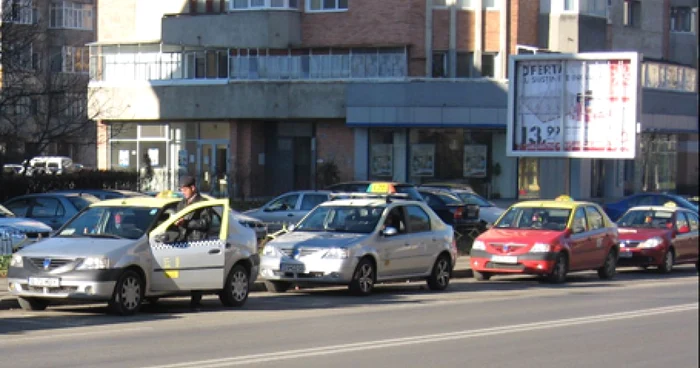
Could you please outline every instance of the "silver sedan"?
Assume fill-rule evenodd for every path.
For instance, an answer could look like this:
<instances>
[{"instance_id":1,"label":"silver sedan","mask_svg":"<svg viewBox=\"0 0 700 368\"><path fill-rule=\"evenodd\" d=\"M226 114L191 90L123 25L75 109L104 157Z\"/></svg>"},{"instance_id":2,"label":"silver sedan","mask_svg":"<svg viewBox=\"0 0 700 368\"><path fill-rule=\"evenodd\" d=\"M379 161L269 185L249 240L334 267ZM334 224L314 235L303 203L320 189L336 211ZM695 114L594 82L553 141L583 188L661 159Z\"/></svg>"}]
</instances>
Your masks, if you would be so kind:
<instances>
[{"instance_id":1,"label":"silver sedan","mask_svg":"<svg viewBox=\"0 0 700 368\"><path fill-rule=\"evenodd\" d=\"M452 227L446 224L423 202L377 198L331 200L318 206L307 215L289 232L267 243L263 250L261 261L261 275L269 291L282 292L294 284L331 284L348 285L351 292L361 295L370 294L375 283L394 280L425 279L432 290L442 290L447 287L457 256Z\"/></svg>"}]
</instances>

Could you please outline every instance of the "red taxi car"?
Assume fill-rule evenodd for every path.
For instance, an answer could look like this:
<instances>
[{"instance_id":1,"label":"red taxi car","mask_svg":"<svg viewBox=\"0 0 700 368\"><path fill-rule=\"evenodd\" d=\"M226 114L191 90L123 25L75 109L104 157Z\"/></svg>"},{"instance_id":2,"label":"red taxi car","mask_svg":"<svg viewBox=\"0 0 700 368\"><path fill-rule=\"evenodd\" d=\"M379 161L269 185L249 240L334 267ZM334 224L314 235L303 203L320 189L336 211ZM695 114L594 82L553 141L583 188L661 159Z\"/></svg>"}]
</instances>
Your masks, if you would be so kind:
<instances>
[{"instance_id":1,"label":"red taxi car","mask_svg":"<svg viewBox=\"0 0 700 368\"><path fill-rule=\"evenodd\" d=\"M699 219L698 214L690 210L673 206L669 204L665 206L654 206L634 207L628 210L618 221L620 245L619 266L638 266L644 268L655 265L659 272L666 273L671 272L674 264L695 263L696 269L700 267L699 260L700 247L698 243L699 225Z\"/></svg>"},{"instance_id":2,"label":"red taxi car","mask_svg":"<svg viewBox=\"0 0 700 368\"><path fill-rule=\"evenodd\" d=\"M544 201L528 201L515 204L508 209L491 228L475 239L471 251L471 266L475 280L486 280L496 274L531 274L543 276L547 280L554 283L565 282L567 273L574 271L597 270L600 278L609 279L614 278L619 249L617 227L597 204L587 202L575 201L567 197L561 197L556 200Z\"/></svg>"}]
</instances>

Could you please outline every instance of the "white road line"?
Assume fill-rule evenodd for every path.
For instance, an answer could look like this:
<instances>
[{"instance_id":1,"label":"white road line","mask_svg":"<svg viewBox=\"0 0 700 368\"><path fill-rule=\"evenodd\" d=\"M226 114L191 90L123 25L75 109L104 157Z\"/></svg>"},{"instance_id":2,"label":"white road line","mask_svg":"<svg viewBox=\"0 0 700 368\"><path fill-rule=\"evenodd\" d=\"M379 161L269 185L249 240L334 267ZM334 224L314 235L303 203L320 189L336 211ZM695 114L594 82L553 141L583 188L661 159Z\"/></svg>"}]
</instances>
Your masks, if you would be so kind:
<instances>
[{"instance_id":1,"label":"white road line","mask_svg":"<svg viewBox=\"0 0 700 368\"><path fill-rule=\"evenodd\" d=\"M186 367L209 368L243 365L327 355L379 349L402 346L472 338L478 337L548 329L578 325L599 323L603 322L630 319L677 312L689 311L698 309L698 302L673 306L615 313L532 323L505 326L473 330L466 330L447 333L414 336L410 337L370 341L313 348L291 350L207 360L194 361L165 365L152 366L147 368L182 368Z\"/></svg>"},{"instance_id":2,"label":"white road line","mask_svg":"<svg viewBox=\"0 0 700 368\"><path fill-rule=\"evenodd\" d=\"M9 335L5 338L0 339L0 345L5 344L11 344L35 340L64 338L80 337L98 335L104 335L108 334L110 335L118 333L134 332L149 331L154 329L150 327L133 327L135 328L111 329L105 330L80 332L78 331L68 333L28 336ZM51 329L48 326L47 329Z\"/></svg>"}]
</instances>

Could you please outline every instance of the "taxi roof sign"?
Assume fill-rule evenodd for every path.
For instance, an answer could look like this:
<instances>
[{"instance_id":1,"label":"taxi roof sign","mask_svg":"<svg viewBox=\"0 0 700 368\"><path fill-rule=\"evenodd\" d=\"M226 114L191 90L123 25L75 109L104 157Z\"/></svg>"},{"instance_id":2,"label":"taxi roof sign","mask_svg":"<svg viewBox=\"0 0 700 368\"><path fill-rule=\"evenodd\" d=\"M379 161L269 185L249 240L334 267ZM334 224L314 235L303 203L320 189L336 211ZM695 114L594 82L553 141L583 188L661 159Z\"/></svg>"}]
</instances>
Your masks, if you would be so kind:
<instances>
[{"instance_id":1,"label":"taxi roof sign","mask_svg":"<svg viewBox=\"0 0 700 368\"><path fill-rule=\"evenodd\" d=\"M376 183L371 183L367 188L366 192L368 193L387 194L396 193L396 189L392 183L384 182L374 182Z\"/></svg>"},{"instance_id":2,"label":"taxi roof sign","mask_svg":"<svg viewBox=\"0 0 700 368\"><path fill-rule=\"evenodd\" d=\"M171 190L164 190L160 192L154 197L159 198L179 198L177 194Z\"/></svg>"},{"instance_id":3,"label":"taxi roof sign","mask_svg":"<svg viewBox=\"0 0 700 368\"><path fill-rule=\"evenodd\" d=\"M669 201L663 204L664 207L673 208L677 207L677 204L676 203L672 201Z\"/></svg>"},{"instance_id":4,"label":"taxi roof sign","mask_svg":"<svg viewBox=\"0 0 700 368\"><path fill-rule=\"evenodd\" d=\"M556 198L555 197L555 201L566 202L564 201L569 202L573 201L575 200L571 197L567 195L561 195Z\"/></svg>"}]
</instances>

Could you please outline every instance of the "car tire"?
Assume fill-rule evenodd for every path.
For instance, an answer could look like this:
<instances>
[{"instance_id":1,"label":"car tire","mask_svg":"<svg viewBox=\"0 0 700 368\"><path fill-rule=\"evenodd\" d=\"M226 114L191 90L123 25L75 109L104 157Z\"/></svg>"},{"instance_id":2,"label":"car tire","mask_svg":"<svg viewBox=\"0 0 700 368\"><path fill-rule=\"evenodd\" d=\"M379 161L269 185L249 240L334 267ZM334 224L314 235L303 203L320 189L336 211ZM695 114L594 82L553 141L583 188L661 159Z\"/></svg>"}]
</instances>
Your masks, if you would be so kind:
<instances>
[{"instance_id":1,"label":"car tire","mask_svg":"<svg viewBox=\"0 0 700 368\"><path fill-rule=\"evenodd\" d=\"M352 294L360 296L365 296L371 294L376 278L376 273L374 263L368 258L361 259L353 273L352 279L349 285L349 289Z\"/></svg>"},{"instance_id":2,"label":"car tire","mask_svg":"<svg viewBox=\"0 0 700 368\"><path fill-rule=\"evenodd\" d=\"M616 267L617 259L615 251L611 250L606 256L605 260L603 264L597 271L599 278L605 280L609 280L613 279L616 273Z\"/></svg>"},{"instance_id":3,"label":"car tire","mask_svg":"<svg viewBox=\"0 0 700 368\"><path fill-rule=\"evenodd\" d=\"M143 279L136 271L128 269L122 273L117 282L111 299L108 304L111 312L123 316L132 315L138 312L144 300L144 290L145 288Z\"/></svg>"},{"instance_id":4,"label":"car tire","mask_svg":"<svg viewBox=\"0 0 700 368\"><path fill-rule=\"evenodd\" d=\"M219 295L219 299L224 306L231 307L239 307L245 304L249 295L250 287L250 282L249 273L246 268L239 264L235 264L232 268L227 277L223 288Z\"/></svg>"},{"instance_id":5,"label":"car tire","mask_svg":"<svg viewBox=\"0 0 700 368\"><path fill-rule=\"evenodd\" d=\"M700 261L697 261L695 264L696 272L700 272Z\"/></svg>"},{"instance_id":6,"label":"car tire","mask_svg":"<svg viewBox=\"0 0 700 368\"><path fill-rule=\"evenodd\" d=\"M429 289L436 291L441 291L446 289L449 285L451 273L451 260L449 256L444 254L440 255L433 266L431 274L428 278L427 282Z\"/></svg>"},{"instance_id":7,"label":"car tire","mask_svg":"<svg viewBox=\"0 0 700 368\"><path fill-rule=\"evenodd\" d=\"M553 267L551 272L546 276L546 280L550 283L555 284L560 284L566 282L566 277L568 270L568 259L566 255L562 253L558 253L555 259L555 263Z\"/></svg>"},{"instance_id":8,"label":"car tire","mask_svg":"<svg viewBox=\"0 0 700 368\"><path fill-rule=\"evenodd\" d=\"M673 266L675 262L675 254L673 250L674 249L669 248L664 254L663 261L658 267L657 269L659 273L666 274L671 272L673 268Z\"/></svg>"},{"instance_id":9,"label":"car tire","mask_svg":"<svg viewBox=\"0 0 700 368\"><path fill-rule=\"evenodd\" d=\"M268 292L277 293L283 293L290 289L291 285L291 283L290 282L280 281L271 281L265 280L264 284Z\"/></svg>"},{"instance_id":10,"label":"car tire","mask_svg":"<svg viewBox=\"0 0 700 368\"><path fill-rule=\"evenodd\" d=\"M487 281L491 278L492 274L485 272L481 272L473 270L472 269L473 277L474 279L478 281Z\"/></svg>"},{"instance_id":11,"label":"car tire","mask_svg":"<svg viewBox=\"0 0 700 368\"><path fill-rule=\"evenodd\" d=\"M41 311L46 309L50 302L47 300L35 298L29 298L19 297L18 302L21 308L22 309L28 311Z\"/></svg>"}]
</instances>

